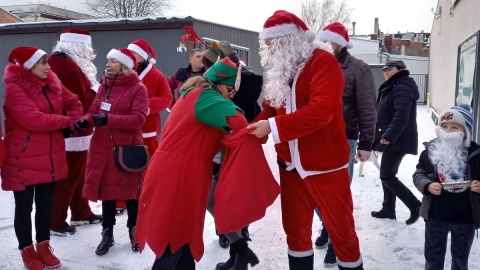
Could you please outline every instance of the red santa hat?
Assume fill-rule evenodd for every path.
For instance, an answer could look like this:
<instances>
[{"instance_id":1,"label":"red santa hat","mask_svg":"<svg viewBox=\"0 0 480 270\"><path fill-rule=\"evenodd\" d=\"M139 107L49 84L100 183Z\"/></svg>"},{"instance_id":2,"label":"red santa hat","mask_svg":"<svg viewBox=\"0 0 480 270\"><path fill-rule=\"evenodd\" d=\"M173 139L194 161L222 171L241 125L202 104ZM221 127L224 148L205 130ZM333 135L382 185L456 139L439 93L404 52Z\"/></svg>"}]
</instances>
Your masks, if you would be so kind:
<instances>
[{"instance_id":1,"label":"red santa hat","mask_svg":"<svg viewBox=\"0 0 480 270\"><path fill-rule=\"evenodd\" d=\"M277 10L272 16L268 18L264 24L263 29L259 35L261 40L265 40L290 35L292 34L304 32L307 36L309 42L313 41L315 37L315 33L309 29L303 21L295 15L291 13L284 10Z\"/></svg>"},{"instance_id":2,"label":"red santa hat","mask_svg":"<svg viewBox=\"0 0 480 270\"><path fill-rule=\"evenodd\" d=\"M325 26L321 32L320 30L319 37L322 41L323 40L330 42L333 42L341 46L342 48L345 47L348 49L350 49L354 47L354 43L353 42L349 40L348 32L344 25L339 22L335 22Z\"/></svg>"},{"instance_id":3,"label":"red santa hat","mask_svg":"<svg viewBox=\"0 0 480 270\"><path fill-rule=\"evenodd\" d=\"M84 30L77 28L67 28L60 36L60 42L75 42L86 43L91 44L91 38L90 34L88 30Z\"/></svg>"},{"instance_id":4,"label":"red santa hat","mask_svg":"<svg viewBox=\"0 0 480 270\"><path fill-rule=\"evenodd\" d=\"M47 54L46 52L42 50L35 47L29 46L20 46L15 48L11 51L11 52L8 58L8 61L13 64L17 64L21 65L28 70L30 70L40 59L42 57Z\"/></svg>"},{"instance_id":5,"label":"red santa hat","mask_svg":"<svg viewBox=\"0 0 480 270\"><path fill-rule=\"evenodd\" d=\"M147 61L149 55L151 55L151 57L148 61L152 64L156 64L156 52L147 41L143 39L140 39L135 41L128 45L128 49L133 51L138 54Z\"/></svg>"},{"instance_id":6,"label":"red santa hat","mask_svg":"<svg viewBox=\"0 0 480 270\"><path fill-rule=\"evenodd\" d=\"M107 55L107 59L115 59L120 62L126 66L130 69L136 70L138 66L137 67L137 62L135 57L131 51L129 49L125 48L122 48L118 49L112 49Z\"/></svg>"}]
</instances>

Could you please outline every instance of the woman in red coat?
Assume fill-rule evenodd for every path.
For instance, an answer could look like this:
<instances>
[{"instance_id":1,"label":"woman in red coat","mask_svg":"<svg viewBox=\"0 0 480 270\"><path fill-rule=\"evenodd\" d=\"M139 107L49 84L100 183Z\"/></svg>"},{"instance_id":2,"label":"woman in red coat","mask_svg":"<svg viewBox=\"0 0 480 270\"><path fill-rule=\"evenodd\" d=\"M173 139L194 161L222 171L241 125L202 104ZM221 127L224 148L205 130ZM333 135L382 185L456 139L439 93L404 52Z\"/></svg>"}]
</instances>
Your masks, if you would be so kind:
<instances>
[{"instance_id":1,"label":"woman in red coat","mask_svg":"<svg viewBox=\"0 0 480 270\"><path fill-rule=\"evenodd\" d=\"M75 122L75 129L80 132L95 125L95 131L92 137L87 158L85 182L83 193L84 197L92 201L102 200L103 221L102 239L96 250L96 255L105 255L114 244L113 229L115 221L116 200L126 200L128 216L127 225L132 246L132 250L138 251L138 244L133 244L133 236L135 229L138 210L138 202L143 180L143 172L124 172L116 167L113 146L143 145L143 140L141 128L146 118L148 107L148 97L147 90L135 72L137 64L135 57L128 49L112 49L107 56L107 68L97 95L84 119Z\"/></svg>"},{"instance_id":2,"label":"woman in red coat","mask_svg":"<svg viewBox=\"0 0 480 270\"><path fill-rule=\"evenodd\" d=\"M52 250L49 244L52 202L56 181L67 177L67 168L64 135L69 135L74 122L82 116L82 106L77 97L65 88L54 73L50 71L49 56L43 51L34 47L16 47L10 54L8 60L13 65L8 65L5 70L4 81L6 88L4 107L5 117L5 134L6 158L1 171L2 189L6 191L13 191L15 200L15 211L14 226L24 264L28 270L37 270L46 268L55 268L60 266L60 260L52 254ZM37 245L35 249L32 243L32 224L31 219L32 205L34 198L36 203L35 224ZM68 116L62 115L62 109L66 110Z\"/></svg>"}]
</instances>

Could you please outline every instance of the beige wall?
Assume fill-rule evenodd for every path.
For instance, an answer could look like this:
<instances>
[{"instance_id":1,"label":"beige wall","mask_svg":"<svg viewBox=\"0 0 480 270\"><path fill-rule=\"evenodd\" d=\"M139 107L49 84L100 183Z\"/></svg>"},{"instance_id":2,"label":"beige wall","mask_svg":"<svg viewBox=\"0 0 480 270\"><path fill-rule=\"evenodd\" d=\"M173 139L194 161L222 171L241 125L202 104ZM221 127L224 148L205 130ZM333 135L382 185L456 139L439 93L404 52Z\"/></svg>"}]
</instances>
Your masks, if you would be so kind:
<instances>
[{"instance_id":1,"label":"beige wall","mask_svg":"<svg viewBox=\"0 0 480 270\"><path fill-rule=\"evenodd\" d=\"M442 6L442 12L440 17L436 14L434 21L431 34L430 63L429 68L429 91L431 94L431 104L438 112L454 105L455 99L456 74L458 51L458 46L466 39L480 29L480 0L460 0L454 8L450 11L450 4L451 0L439 0L437 5ZM479 98L476 93L474 97Z\"/></svg>"}]
</instances>

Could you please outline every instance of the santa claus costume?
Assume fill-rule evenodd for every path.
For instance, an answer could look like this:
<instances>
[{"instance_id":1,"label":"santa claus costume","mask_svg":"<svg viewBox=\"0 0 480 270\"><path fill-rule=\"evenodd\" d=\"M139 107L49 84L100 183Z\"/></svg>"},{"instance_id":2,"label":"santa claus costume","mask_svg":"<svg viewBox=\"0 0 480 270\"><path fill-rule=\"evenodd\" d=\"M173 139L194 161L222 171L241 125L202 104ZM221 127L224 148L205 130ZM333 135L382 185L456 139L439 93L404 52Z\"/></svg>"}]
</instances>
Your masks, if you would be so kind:
<instances>
[{"instance_id":1,"label":"santa claus costume","mask_svg":"<svg viewBox=\"0 0 480 270\"><path fill-rule=\"evenodd\" d=\"M71 225L96 224L102 222L101 216L93 214L87 200L83 197L82 192L84 184L86 160L93 129L80 134L76 133L65 139L65 144L67 153L68 173L67 179L58 183L55 190L53 202L51 232L56 235L63 236L75 233L75 226L70 226L66 221L69 206L71 210ZM86 113L96 95L96 91L99 85L96 79L96 75L97 71L92 62L95 56L91 41L91 37L88 31L76 28L69 28L63 32L50 57L50 66L53 72L55 72L65 87L78 96L83 106L84 113Z\"/></svg>"},{"instance_id":2,"label":"santa claus costume","mask_svg":"<svg viewBox=\"0 0 480 270\"><path fill-rule=\"evenodd\" d=\"M273 203L279 193L279 187L268 166L259 139L249 134L251 130L244 130L248 123L241 112L230 99L226 89L232 93L237 78L237 67L228 57L219 61L208 70L203 77L190 78L185 84L181 96L173 108L165 126L163 137L146 173L141 198L136 233L141 249L147 244L158 258L152 269L165 269L174 270L179 255L189 249L196 261L200 260L204 253L203 236L203 227L208 197L212 182L212 159L222 144L227 148L218 186L215 192L215 204L214 213L219 233L238 231L246 225L262 218L267 207ZM233 269L245 269L248 263L254 265L259 261L242 238L231 245L236 256ZM216 83L215 90L210 84Z\"/></svg>"},{"instance_id":3,"label":"santa claus costume","mask_svg":"<svg viewBox=\"0 0 480 270\"><path fill-rule=\"evenodd\" d=\"M281 198L283 227L287 235L288 253L290 269L301 270L313 270L312 227L312 218L315 207L318 207L331 237L338 259L339 269L363 269L363 265L353 219L353 205L349 182L349 175L347 167L349 156L349 148L346 136L342 110L342 96L344 81L342 71L335 57L323 48L327 49L327 45L315 39L315 36L297 16L286 11L277 11L264 23L264 28L260 33L260 53L265 70L264 77L264 96L263 110L251 126L257 129L252 133L261 137L271 132L274 140L280 167L280 184L282 188Z\"/></svg>"},{"instance_id":4,"label":"santa claus costume","mask_svg":"<svg viewBox=\"0 0 480 270\"><path fill-rule=\"evenodd\" d=\"M141 57L140 62L137 56L138 66L136 72L148 90L149 104L149 109L147 117L142 129L144 142L148 149L150 156L153 156L157 148L162 125L159 112L169 107L172 102L173 98L169 85L163 73L154 66L156 62L156 52L147 41L140 39L129 44L127 48Z\"/></svg>"}]
</instances>

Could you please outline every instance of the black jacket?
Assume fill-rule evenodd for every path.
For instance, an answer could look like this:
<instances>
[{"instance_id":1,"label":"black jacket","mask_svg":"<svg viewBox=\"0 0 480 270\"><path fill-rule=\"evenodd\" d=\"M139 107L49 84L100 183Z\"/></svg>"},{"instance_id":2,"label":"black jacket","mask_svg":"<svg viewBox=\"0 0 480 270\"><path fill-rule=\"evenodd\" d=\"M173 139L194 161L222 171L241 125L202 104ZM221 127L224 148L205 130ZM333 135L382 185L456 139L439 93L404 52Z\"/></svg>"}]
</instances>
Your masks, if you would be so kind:
<instances>
[{"instance_id":1,"label":"black jacket","mask_svg":"<svg viewBox=\"0 0 480 270\"><path fill-rule=\"evenodd\" d=\"M409 70L401 70L380 86L378 97L378 112L376 126L376 130L374 146L374 150L385 152L397 152L416 155L418 152L418 136L416 118L416 101L419 97L419 93L418 88L415 82L409 75ZM380 144L381 137L390 142L389 146Z\"/></svg>"},{"instance_id":2,"label":"black jacket","mask_svg":"<svg viewBox=\"0 0 480 270\"><path fill-rule=\"evenodd\" d=\"M432 141L428 143L424 143L426 148L421 154L414 174L413 175L413 182L417 189L423 194L422 203L420 214L424 219L428 220L428 215L433 195L429 193L427 187L433 182L439 182L438 175L434 166L430 161L428 151L429 146ZM476 180L480 179L480 146L472 141L471 145L468 149L468 158L466 178L472 180ZM480 229L480 194L472 191L470 191L471 204L476 228Z\"/></svg>"},{"instance_id":3,"label":"black jacket","mask_svg":"<svg viewBox=\"0 0 480 270\"><path fill-rule=\"evenodd\" d=\"M241 72L241 81L239 91L237 92L232 100L235 104L244 111L246 120L250 122L254 120L256 116L260 113L261 109L258 103L259 98L262 90L263 81L263 77L254 73L247 67L243 65Z\"/></svg>"},{"instance_id":4,"label":"black jacket","mask_svg":"<svg viewBox=\"0 0 480 270\"><path fill-rule=\"evenodd\" d=\"M345 83L342 99L343 103L343 114L346 126L346 134L348 139L353 140L359 140L358 149L360 150L371 151L375 136L375 126L377 114L376 93L372 74L368 65L364 62L350 55L345 47L336 57L343 71Z\"/></svg>"}]
</instances>

